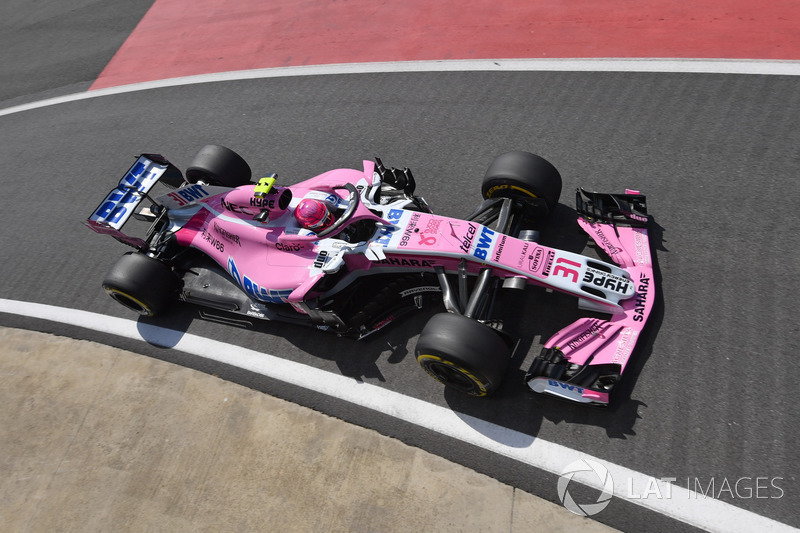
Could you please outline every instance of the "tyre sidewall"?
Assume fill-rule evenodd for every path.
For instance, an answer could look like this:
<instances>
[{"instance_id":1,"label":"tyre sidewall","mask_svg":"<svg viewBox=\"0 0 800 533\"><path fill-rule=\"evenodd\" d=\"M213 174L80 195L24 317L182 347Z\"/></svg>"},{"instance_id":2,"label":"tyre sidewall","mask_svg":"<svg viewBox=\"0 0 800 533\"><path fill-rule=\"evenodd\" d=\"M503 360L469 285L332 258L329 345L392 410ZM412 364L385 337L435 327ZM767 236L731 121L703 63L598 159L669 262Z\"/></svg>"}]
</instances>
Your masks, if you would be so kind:
<instances>
[{"instance_id":1,"label":"tyre sidewall","mask_svg":"<svg viewBox=\"0 0 800 533\"><path fill-rule=\"evenodd\" d=\"M551 212L559 202L562 186L562 180L559 172L549 161L537 155L520 151L503 153L494 160L487 170L482 185L482 193L484 198L506 197L527 199L542 198Z\"/></svg>"},{"instance_id":2,"label":"tyre sidewall","mask_svg":"<svg viewBox=\"0 0 800 533\"><path fill-rule=\"evenodd\" d=\"M206 145L196 155L186 171L186 178L189 183L195 183L199 181L205 181L212 185L219 185L233 188L251 183L252 172L246 161L238 154L229 148L218 145Z\"/></svg>"},{"instance_id":3,"label":"tyre sidewall","mask_svg":"<svg viewBox=\"0 0 800 533\"><path fill-rule=\"evenodd\" d=\"M156 259L140 253L132 252L126 254L115 263L106 275L102 284L105 291L114 299L123 305L145 316L155 316L162 312L172 300L179 286L179 279L168 265Z\"/></svg>"},{"instance_id":4,"label":"tyre sidewall","mask_svg":"<svg viewBox=\"0 0 800 533\"><path fill-rule=\"evenodd\" d=\"M442 313L433 316L423 330L417 343L416 356L418 363L434 378L471 395L482 396L490 393L498 388L506 372L510 358L510 349L497 332L479 322L463 316L449 313ZM467 390L456 383L443 381L434 371L437 364L441 370L450 370L460 373L462 378L473 383L473 390Z\"/></svg>"}]
</instances>

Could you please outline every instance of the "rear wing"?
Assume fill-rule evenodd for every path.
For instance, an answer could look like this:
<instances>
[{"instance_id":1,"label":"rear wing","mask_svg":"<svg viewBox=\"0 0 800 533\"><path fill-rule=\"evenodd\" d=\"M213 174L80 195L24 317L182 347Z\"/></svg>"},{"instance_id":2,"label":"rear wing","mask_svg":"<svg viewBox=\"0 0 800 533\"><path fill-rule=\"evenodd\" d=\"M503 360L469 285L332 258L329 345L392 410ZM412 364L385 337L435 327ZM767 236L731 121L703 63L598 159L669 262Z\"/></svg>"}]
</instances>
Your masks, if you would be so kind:
<instances>
[{"instance_id":1,"label":"rear wing","mask_svg":"<svg viewBox=\"0 0 800 533\"><path fill-rule=\"evenodd\" d=\"M120 241L136 248L143 248L146 243L141 239L127 236L120 231L142 201L159 180L172 187L177 186L184 181L180 170L159 154L142 154L120 180L117 186L111 190L85 222L90 229L98 233L108 234Z\"/></svg>"}]
</instances>

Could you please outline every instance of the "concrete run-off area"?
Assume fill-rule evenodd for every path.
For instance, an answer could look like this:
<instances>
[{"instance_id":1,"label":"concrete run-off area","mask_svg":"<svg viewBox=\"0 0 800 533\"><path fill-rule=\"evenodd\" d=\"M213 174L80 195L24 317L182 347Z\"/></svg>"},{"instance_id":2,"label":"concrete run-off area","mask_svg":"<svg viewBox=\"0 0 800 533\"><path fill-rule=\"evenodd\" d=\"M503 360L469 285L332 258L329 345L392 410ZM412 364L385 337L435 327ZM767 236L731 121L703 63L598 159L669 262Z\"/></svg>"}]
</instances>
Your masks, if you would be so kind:
<instances>
[{"instance_id":1,"label":"concrete run-off area","mask_svg":"<svg viewBox=\"0 0 800 533\"><path fill-rule=\"evenodd\" d=\"M391 438L200 372L103 345L4 327L0 331L0 404L0 448L1 452L0 517L5 531L385 531L456 531L515 532L580 530L588 533L612 531L604 525L573 514L562 507Z\"/></svg>"}]
</instances>

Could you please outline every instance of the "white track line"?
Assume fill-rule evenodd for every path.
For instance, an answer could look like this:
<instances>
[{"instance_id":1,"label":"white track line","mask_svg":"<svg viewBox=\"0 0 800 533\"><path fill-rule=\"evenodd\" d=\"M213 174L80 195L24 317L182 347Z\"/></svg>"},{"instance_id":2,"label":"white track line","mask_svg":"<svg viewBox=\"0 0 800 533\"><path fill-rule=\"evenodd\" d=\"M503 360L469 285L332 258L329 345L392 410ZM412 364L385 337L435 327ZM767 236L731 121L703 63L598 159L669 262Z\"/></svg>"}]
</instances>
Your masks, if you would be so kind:
<instances>
[{"instance_id":1,"label":"white track line","mask_svg":"<svg viewBox=\"0 0 800 533\"><path fill-rule=\"evenodd\" d=\"M85 311L0 298L0 312L66 324L168 347L211 360L230 365L346 401L405 421L557 475L569 464L580 459L597 461L607 468L615 482L614 495L671 518L710 531L725 532L779 532L800 531L787 525L692 491L656 480L652 477L569 448L502 427L483 420L353 379L267 354L182 332ZM662 495L671 492L670 498L630 498L629 495L654 494L654 482ZM599 481L573 479L600 490L604 489Z\"/></svg>"},{"instance_id":2,"label":"white track line","mask_svg":"<svg viewBox=\"0 0 800 533\"><path fill-rule=\"evenodd\" d=\"M269 78L347 74L419 72L519 72L543 71L593 72L701 73L779 75L800 76L800 61L786 60L669 59L497 59L493 60L447 60L382 62L281 67L216 73L174 78L126 85L72 94L15 106L0 110L0 116L8 115L38 108L81 100L152 89L214 82Z\"/></svg>"}]
</instances>

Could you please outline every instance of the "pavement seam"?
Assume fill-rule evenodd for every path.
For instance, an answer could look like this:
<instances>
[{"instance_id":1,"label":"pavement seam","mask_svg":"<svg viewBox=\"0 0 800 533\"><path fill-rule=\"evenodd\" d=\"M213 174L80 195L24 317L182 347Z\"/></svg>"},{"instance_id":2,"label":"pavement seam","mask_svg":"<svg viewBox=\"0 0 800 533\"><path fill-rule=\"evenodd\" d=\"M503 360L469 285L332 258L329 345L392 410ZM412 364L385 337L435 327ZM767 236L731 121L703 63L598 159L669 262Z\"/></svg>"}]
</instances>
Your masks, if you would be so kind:
<instances>
[{"instance_id":1,"label":"pavement seam","mask_svg":"<svg viewBox=\"0 0 800 533\"><path fill-rule=\"evenodd\" d=\"M513 533L514 527L514 515L516 495L516 487L512 486L511 489L512 489L511 502L510 514L509 529L509 533Z\"/></svg>"}]
</instances>

